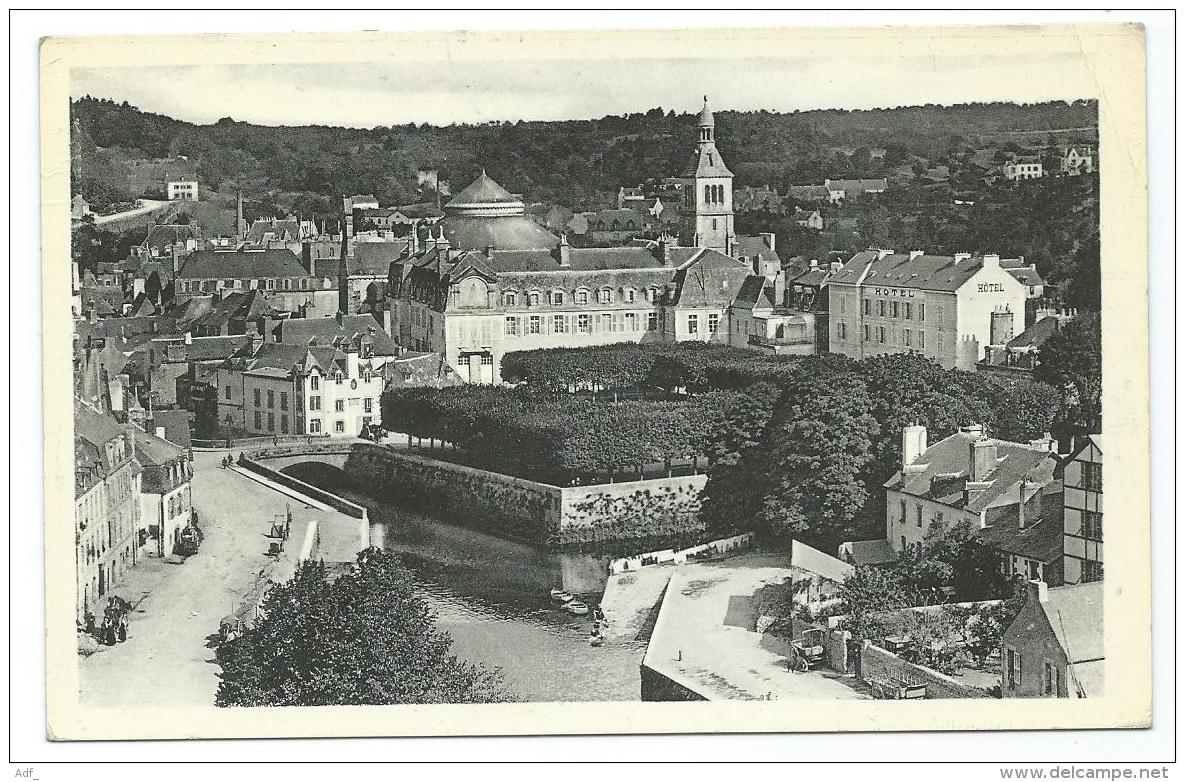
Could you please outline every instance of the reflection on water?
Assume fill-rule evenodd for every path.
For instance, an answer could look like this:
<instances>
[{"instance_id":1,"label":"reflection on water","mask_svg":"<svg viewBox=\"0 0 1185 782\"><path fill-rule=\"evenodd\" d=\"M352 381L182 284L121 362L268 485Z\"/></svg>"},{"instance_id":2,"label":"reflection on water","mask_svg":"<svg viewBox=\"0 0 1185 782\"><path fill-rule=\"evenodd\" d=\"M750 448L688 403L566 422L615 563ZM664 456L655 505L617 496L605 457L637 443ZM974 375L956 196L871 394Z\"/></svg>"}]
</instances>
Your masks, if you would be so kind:
<instances>
[{"instance_id":1,"label":"reflection on water","mask_svg":"<svg viewBox=\"0 0 1185 782\"><path fill-rule=\"evenodd\" d=\"M556 558L531 545L510 541L424 514L383 503L365 494L339 488L334 491L369 508L373 543L398 554L415 575L417 589L437 614L439 627L453 637L455 654L465 659L502 669L513 695L520 700L543 701L638 700L640 684L639 669L645 644L612 640L597 648L588 644L592 624L588 617L571 617L550 600L549 589L560 584L560 569ZM586 600L594 604L600 596L592 595Z\"/></svg>"}]
</instances>

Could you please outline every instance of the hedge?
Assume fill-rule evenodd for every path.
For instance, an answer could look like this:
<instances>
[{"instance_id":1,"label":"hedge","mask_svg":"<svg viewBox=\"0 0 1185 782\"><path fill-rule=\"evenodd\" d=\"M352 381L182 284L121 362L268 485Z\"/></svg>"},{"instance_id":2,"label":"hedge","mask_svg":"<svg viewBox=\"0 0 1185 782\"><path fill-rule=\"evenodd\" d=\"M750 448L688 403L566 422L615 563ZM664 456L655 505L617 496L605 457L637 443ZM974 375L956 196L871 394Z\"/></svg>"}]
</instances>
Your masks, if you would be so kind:
<instances>
[{"instance_id":1,"label":"hedge","mask_svg":"<svg viewBox=\"0 0 1185 782\"><path fill-rule=\"evenodd\" d=\"M703 394L672 401L647 402L639 401L606 402L581 397L545 395L501 387L467 386L444 389L391 389L381 398L384 427L418 437L444 440L463 450L471 463L500 472L555 482L605 472L630 472L644 465L675 459L701 457L709 453L725 425L725 415L735 403L735 395L729 393Z\"/></svg>"},{"instance_id":2,"label":"hedge","mask_svg":"<svg viewBox=\"0 0 1185 782\"><path fill-rule=\"evenodd\" d=\"M501 376L509 382L524 381L532 387L557 391L598 391L632 389L648 385L652 367L660 357L676 355L725 355L735 349L699 342L639 344L631 342L581 348L554 348L508 352L501 360Z\"/></svg>"}]
</instances>

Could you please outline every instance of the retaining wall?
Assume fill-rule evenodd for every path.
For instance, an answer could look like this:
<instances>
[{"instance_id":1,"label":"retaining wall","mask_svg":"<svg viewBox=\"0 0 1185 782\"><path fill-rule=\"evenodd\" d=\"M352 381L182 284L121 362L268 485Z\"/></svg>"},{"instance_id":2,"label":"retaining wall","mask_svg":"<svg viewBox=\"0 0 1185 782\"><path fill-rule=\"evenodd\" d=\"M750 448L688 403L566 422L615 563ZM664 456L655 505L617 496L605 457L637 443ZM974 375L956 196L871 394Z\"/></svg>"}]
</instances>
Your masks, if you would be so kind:
<instances>
[{"instance_id":1,"label":"retaining wall","mask_svg":"<svg viewBox=\"0 0 1185 782\"><path fill-rule=\"evenodd\" d=\"M869 683L876 681L904 684L926 684L926 699L939 698L986 698L991 697L985 691L959 682L950 677L931 669L913 664L890 652L865 640L860 651L859 670L859 679Z\"/></svg>"},{"instance_id":2,"label":"retaining wall","mask_svg":"<svg viewBox=\"0 0 1185 782\"><path fill-rule=\"evenodd\" d=\"M589 550L605 544L638 541L640 545L653 539L701 535L704 527L699 519L700 495L708 477L699 475L595 485L560 487L457 464L370 443L355 443L343 468L349 479L370 493L432 512L466 516L482 526L505 534L569 550Z\"/></svg>"}]
</instances>

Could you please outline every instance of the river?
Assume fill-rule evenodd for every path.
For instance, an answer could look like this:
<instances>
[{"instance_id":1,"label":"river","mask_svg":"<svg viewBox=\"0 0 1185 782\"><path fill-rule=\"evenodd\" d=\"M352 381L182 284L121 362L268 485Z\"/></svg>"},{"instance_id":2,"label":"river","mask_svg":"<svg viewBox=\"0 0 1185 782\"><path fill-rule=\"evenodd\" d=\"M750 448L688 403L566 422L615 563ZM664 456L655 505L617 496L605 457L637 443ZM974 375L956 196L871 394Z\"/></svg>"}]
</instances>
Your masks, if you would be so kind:
<instances>
[{"instance_id":1,"label":"river","mask_svg":"<svg viewBox=\"0 0 1185 782\"><path fill-rule=\"evenodd\" d=\"M638 700L640 696L640 664L646 647L643 641L610 640L600 647L589 646L591 619L570 616L549 599L549 589L560 584L560 567L557 558L534 546L493 536L460 524L460 520L437 517L391 505L359 492L334 486L333 491L368 508L373 544L398 554L415 576L417 589L436 613L438 626L453 638L455 653L466 660L501 669L512 695L522 701L585 701Z\"/></svg>"}]
</instances>

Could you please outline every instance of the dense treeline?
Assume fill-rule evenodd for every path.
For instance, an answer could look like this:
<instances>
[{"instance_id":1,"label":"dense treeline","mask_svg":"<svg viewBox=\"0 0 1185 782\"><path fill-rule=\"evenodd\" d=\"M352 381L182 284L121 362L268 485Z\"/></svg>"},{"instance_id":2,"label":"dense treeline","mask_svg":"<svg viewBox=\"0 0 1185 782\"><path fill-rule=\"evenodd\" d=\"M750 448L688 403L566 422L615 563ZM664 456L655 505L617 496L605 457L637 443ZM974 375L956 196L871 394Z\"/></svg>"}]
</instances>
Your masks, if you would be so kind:
<instances>
[{"instance_id":1,"label":"dense treeline","mask_svg":"<svg viewBox=\"0 0 1185 782\"><path fill-rule=\"evenodd\" d=\"M782 393L760 438L712 473L705 491L704 512L709 527L720 532L755 529L772 536L793 536L829 552L844 540L883 537L884 499L880 486L899 466L901 429L910 422L926 425L931 443L955 432L962 424L981 423L992 436L1015 441L1035 440L1056 427L1061 417L1058 391L1046 384L1029 380L1013 380L943 369L934 362L916 355L889 355L857 361L833 355L798 359L779 385Z\"/></svg>"},{"instance_id":2,"label":"dense treeline","mask_svg":"<svg viewBox=\"0 0 1185 782\"><path fill-rule=\"evenodd\" d=\"M526 386L517 389L474 387L441 390L409 389L383 395L383 422L390 429L455 443L474 463L504 472L555 481L610 473L624 475L638 466L681 457L705 457L710 468L703 509L704 522L715 535L755 529L771 537L792 536L831 552L840 541L883 536L884 500L881 485L901 465L900 431L912 422L927 426L931 443L956 432L960 426L977 423L997 438L1023 442L1087 425L1078 390L1098 388L1097 363L1083 366L1076 353L1098 349L1087 327L1074 332L1066 361L1053 355L1047 373L1062 385L945 369L919 355L886 355L857 361L843 356L773 357L728 347L613 345L585 351L542 350L518 353L512 363L530 377ZM663 401L612 401L554 392L595 378L604 389L645 388L688 391Z\"/></svg>"},{"instance_id":3,"label":"dense treeline","mask_svg":"<svg viewBox=\"0 0 1185 782\"><path fill-rule=\"evenodd\" d=\"M196 162L200 182L205 188L243 187L249 198L262 198L276 191L299 194L298 209L329 209L331 195L343 192L373 193L388 204L416 198L416 169L435 169L457 189L486 168L505 186L532 201L578 205L608 201L620 185L680 174L694 142L693 116L660 109L590 120L485 123L438 127L412 124L364 129L317 126L287 127L260 126L225 118L212 125L198 125L143 111L126 103L85 97L71 103L71 113L85 137L83 154L95 162L75 189L88 197L116 199L126 186L119 173L120 160L185 155ZM932 159L992 134L1094 127L1098 121L1093 100L1026 105L984 104L915 107L862 111L828 110L789 113L716 111L718 145L737 177L737 185L764 184L785 185L845 176L873 176L914 156ZM856 153L868 145L889 149L883 159Z\"/></svg>"},{"instance_id":4,"label":"dense treeline","mask_svg":"<svg viewBox=\"0 0 1185 782\"><path fill-rule=\"evenodd\" d=\"M322 562L304 562L289 581L271 586L263 602L259 619L246 628L240 637L217 646L215 657L221 671L215 705L226 707L356 705L501 702L511 699L500 671L465 662L454 655L450 637L437 628L430 606L413 589L413 576L393 554L372 547L360 553L355 564L345 573L332 578Z\"/></svg>"},{"instance_id":5,"label":"dense treeline","mask_svg":"<svg viewBox=\"0 0 1185 782\"><path fill-rule=\"evenodd\" d=\"M629 476L643 466L672 460L704 457L721 448L718 444L732 437L726 420L736 401L732 394L712 393L664 401L621 401L616 403L575 396L544 394L501 387L466 386L444 389L409 388L388 390L382 397L383 426L421 438L444 441L458 448L470 464L505 473L564 485L574 479L588 480L607 475Z\"/></svg>"}]
</instances>

